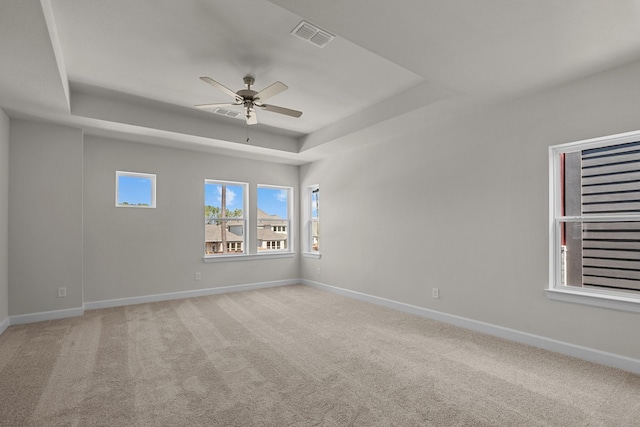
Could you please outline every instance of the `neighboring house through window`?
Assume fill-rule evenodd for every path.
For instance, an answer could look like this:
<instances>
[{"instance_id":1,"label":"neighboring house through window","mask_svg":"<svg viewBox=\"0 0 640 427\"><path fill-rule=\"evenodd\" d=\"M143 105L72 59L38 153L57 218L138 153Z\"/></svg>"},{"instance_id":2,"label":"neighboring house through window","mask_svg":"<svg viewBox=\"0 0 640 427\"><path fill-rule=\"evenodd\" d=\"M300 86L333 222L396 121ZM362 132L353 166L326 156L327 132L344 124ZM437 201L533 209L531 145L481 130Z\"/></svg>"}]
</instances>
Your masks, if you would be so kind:
<instances>
[{"instance_id":1,"label":"neighboring house through window","mask_svg":"<svg viewBox=\"0 0 640 427\"><path fill-rule=\"evenodd\" d=\"M292 251L291 238L291 220L290 222L292 207L292 188L286 187L263 185L258 185L257 190L257 249L258 253L266 251Z\"/></svg>"},{"instance_id":2,"label":"neighboring house through window","mask_svg":"<svg viewBox=\"0 0 640 427\"><path fill-rule=\"evenodd\" d=\"M640 133L636 132L557 146L550 148L550 159L552 190L551 210L552 226L551 235L552 257L550 276L550 290L589 297L591 302L598 298L610 302L617 300L624 301L627 309L629 302L640 303Z\"/></svg>"},{"instance_id":3,"label":"neighboring house through window","mask_svg":"<svg viewBox=\"0 0 640 427\"><path fill-rule=\"evenodd\" d=\"M245 253L246 243L246 216L247 184L243 183L212 180L205 180L204 189L205 196L204 209L205 233L205 256L213 256L239 254Z\"/></svg>"}]
</instances>

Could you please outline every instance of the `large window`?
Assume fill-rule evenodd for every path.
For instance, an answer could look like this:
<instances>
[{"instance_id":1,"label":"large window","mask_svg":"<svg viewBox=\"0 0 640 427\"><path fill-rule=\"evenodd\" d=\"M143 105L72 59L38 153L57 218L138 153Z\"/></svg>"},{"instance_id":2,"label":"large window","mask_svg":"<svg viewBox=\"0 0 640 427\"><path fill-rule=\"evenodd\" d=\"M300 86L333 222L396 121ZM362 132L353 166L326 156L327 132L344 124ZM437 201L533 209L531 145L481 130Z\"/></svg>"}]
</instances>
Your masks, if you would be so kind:
<instances>
[{"instance_id":1,"label":"large window","mask_svg":"<svg viewBox=\"0 0 640 427\"><path fill-rule=\"evenodd\" d=\"M262 185L258 185L257 190L257 249L258 253L264 252L281 251L292 251L291 238L291 223L292 189L289 187L285 187Z\"/></svg>"},{"instance_id":2,"label":"large window","mask_svg":"<svg viewBox=\"0 0 640 427\"><path fill-rule=\"evenodd\" d=\"M551 234L552 256L550 289L601 299L640 303L640 133L631 133L552 147L550 153L552 191L551 210L552 225Z\"/></svg>"},{"instance_id":3,"label":"large window","mask_svg":"<svg viewBox=\"0 0 640 427\"><path fill-rule=\"evenodd\" d=\"M242 254L246 253L246 213L247 184L243 183L209 180L205 180L204 189L205 198L204 205L205 237L205 256L211 256Z\"/></svg>"},{"instance_id":4,"label":"large window","mask_svg":"<svg viewBox=\"0 0 640 427\"><path fill-rule=\"evenodd\" d=\"M145 173L120 171L116 171L116 207L156 208L156 175Z\"/></svg>"}]
</instances>

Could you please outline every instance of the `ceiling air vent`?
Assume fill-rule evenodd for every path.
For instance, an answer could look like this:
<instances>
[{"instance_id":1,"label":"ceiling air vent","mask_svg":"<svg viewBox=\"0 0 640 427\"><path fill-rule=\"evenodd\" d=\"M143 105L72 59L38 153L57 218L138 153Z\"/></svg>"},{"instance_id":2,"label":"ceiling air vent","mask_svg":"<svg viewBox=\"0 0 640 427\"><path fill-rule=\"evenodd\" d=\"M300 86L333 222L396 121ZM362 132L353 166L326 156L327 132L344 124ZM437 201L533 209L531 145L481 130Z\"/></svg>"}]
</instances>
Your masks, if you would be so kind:
<instances>
[{"instance_id":1,"label":"ceiling air vent","mask_svg":"<svg viewBox=\"0 0 640 427\"><path fill-rule=\"evenodd\" d=\"M213 111L216 115L217 114L229 117L243 119L244 117L242 113L243 112L234 111L223 108L217 108Z\"/></svg>"},{"instance_id":2,"label":"ceiling air vent","mask_svg":"<svg viewBox=\"0 0 640 427\"><path fill-rule=\"evenodd\" d=\"M319 28L305 21L303 21L293 29L291 33L292 34L319 47L325 47L329 42L335 38L335 36L326 31Z\"/></svg>"}]
</instances>

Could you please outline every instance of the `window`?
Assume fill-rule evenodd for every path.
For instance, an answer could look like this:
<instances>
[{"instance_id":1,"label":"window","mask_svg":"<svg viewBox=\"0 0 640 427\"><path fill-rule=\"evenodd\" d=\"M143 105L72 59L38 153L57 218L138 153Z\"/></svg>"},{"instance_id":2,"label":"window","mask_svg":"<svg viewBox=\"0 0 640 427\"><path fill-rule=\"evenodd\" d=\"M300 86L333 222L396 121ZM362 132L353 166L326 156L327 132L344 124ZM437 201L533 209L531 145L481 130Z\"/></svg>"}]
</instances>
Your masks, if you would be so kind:
<instances>
[{"instance_id":1,"label":"window","mask_svg":"<svg viewBox=\"0 0 640 427\"><path fill-rule=\"evenodd\" d=\"M301 208L303 221L302 225L303 231L302 239L303 249L302 256L309 258L320 258L319 219L319 185L313 185L305 188L305 200Z\"/></svg>"},{"instance_id":2,"label":"window","mask_svg":"<svg viewBox=\"0 0 640 427\"><path fill-rule=\"evenodd\" d=\"M151 174L134 172L116 171L116 207L156 208L156 174Z\"/></svg>"},{"instance_id":3,"label":"window","mask_svg":"<svg viewBox=\"0 0 640 427\"><path fill-rule=\"evenodd\" d=\"M628 303L640 303L640 132L625 134L557 146L550 148L550 162L552 187L551 214L552 225L551 230L552 259L550 273L550 289L589 297L592 304L595 298L624 301L627 306L614 308L629 308Z\"/></svg>"},{"instance_id":4,"label":"window","mask_svg":"<svg viewBox=\"0 0 640 427\"><path fill-rule=\"evenodd\" d=\"M267 249L282 249L282 241L267 241L266 244Z\"/></svg>"},{"instance_id":5,"label":"window","mask_svg":"<svg viewBox=\"0 0 640 427\"><path fill-rule=\"evenodd\" d=\"M291 251L292 247L290 239L290 223L292 200L292 189L289 187L283 187L262 185L258 185L257 192L257 248L258 252L275 251Z\"/></svg>"},{"instance_id":6,"label":"window","mask_svg":"<svg viewBox=\"0 0 640 427\"><path fill-rule=\"evenodd\" d=\"M228 252L242 252L242 242L227 242L227 246Z\"/></svg>"},{"instance_id":7,"label":"window","mask_svg":"<svg viewBox=\"0 0 640 427\"><path fill-rule=\"evenodd\" d=\"M205 233L205 256L212 256L244 254L246 246L246 220L245 211L247 192L247 184L245 183L205 180L204 191L205 196L204 207Z\"/></svg>"},{"instance_id":8,"label":"window","mask_svg":"<svg viewBox=\"0 0 640 427\"><path fill-rule=\"evenodd\" d=\"M309 187L310 214L309 223L309 240L310 246L309 248L310 252L319 252L319 186Z\"/></svg>"}]
</instances>

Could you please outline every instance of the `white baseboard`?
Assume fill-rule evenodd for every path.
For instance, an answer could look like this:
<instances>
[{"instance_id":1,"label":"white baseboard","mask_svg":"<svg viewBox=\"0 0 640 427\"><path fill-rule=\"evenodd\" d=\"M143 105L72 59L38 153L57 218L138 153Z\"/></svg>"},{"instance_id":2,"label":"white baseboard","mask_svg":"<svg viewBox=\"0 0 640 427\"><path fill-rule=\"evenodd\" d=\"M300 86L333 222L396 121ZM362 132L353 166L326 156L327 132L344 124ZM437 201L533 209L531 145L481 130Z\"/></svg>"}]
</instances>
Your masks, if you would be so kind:
<instances>
[{"instance_id":1,"label":"white baseboard","mask_svg":"<svg viewBox=\"0 0 640 427\"><path fill-rule=\"evenodd\" d=\"M0 335L11 325L82 316L85 310L105 308L218 294L251 290L298 284L302 284L389 308L424 317L517 342L575 357L592 362L640 374L640 360L564 342L495 325L387 299L304 279L290 279L284 280L237 285L127 298L88 302L83 307L11 316L0 322Z\"/></svg>"},{"instance_id":2,"label":"white baseboard","mask_svg":"<svg viewBox=\"0 0 640 427\"><path fill-rule=\"evenodd\" d=\"M0 335L9 327L10 323L10 318L8 317L1 322L0 323Z\"/></svg>"},{"instance_id":3,"label":"white baseboard","mask_svg":"<svg viewBox=\"0 0 640 427\"><path fill-rule=\"evenodd\" d=\"M635 373L640 375L640 360L556 340L491 324L441 312L366 294L313 281L301 279L300 283L309 286L378 305L446 323L520 343L593 362L599 364L616 368Z\"/></svg>"},{"instance_id":4,"label":"white baseboard","mask_svg":"<svg viewBox=\"0 0 640 427\"><path fill-rule=\"evenodd\" d=\"M9 319L9 324L14 325L44 321L51 320L62 319L64 318L82 316L84 313L84 307L79 307L77 308L67 309L27 314L10 316Z\"/></svg>"},{"instance_id":5,"label":"white baseboard","mask_svg":"<svg viewBox=\"0 0 640 427\"><path fill-rule=\"evenodd\" d=\"M177 299L242 291L298 284L302 282L298 279L290 279L277 281L263 282L221 287L151 295L91 302L84 303L83 307L63 310L59 310L11 316L0 323L0 335L9 325L14 325L81 316L84 315L85 310L105 308L122 306Z\"/></svg>"},{"instance_id":6,"label":"white baseboard","mask_svg":"<svg viewBox=\"0 0 640 427\"><path fill-rule=\"evenodd\" d=\"M202 296L244 291L290 285L298 284L302 283L300 279L283 280L245 284L220 287L185 291L150 295L135 297L89 302L85 302L84 307L86 310L106 308L147 303L188 298Z\"/></svg>"}]
</instances>

